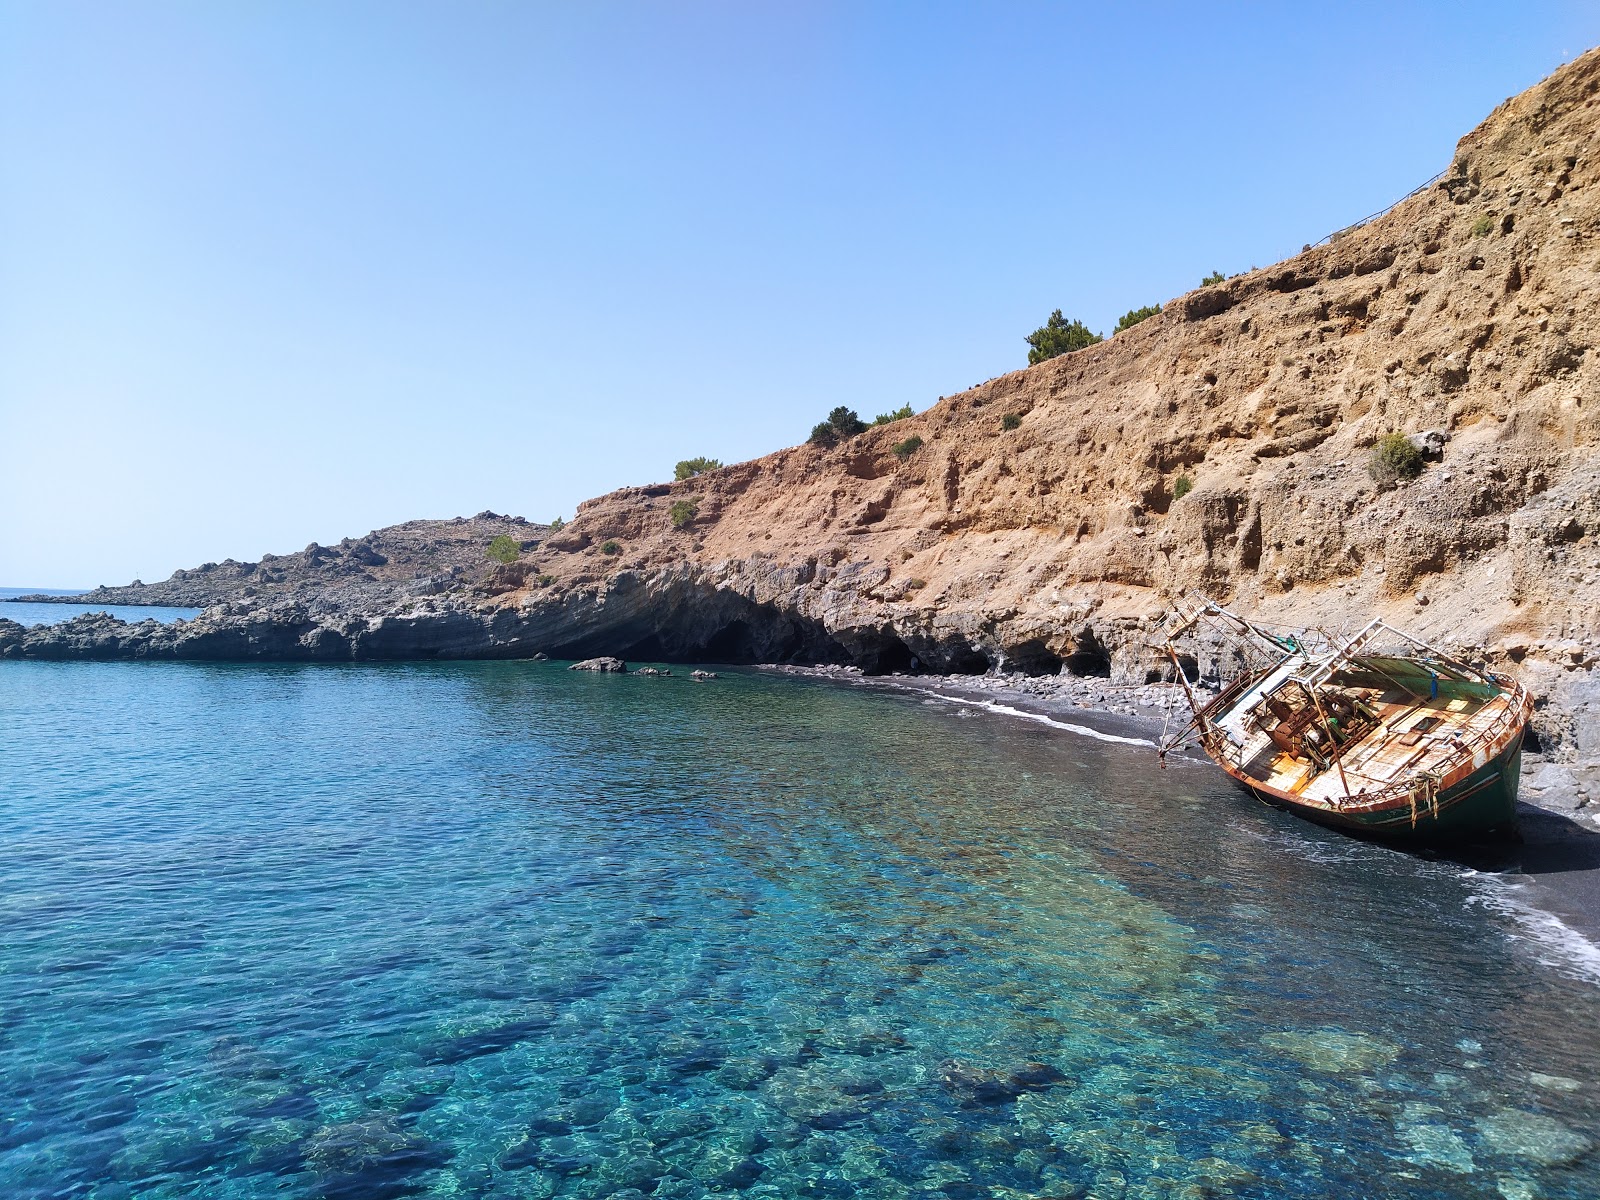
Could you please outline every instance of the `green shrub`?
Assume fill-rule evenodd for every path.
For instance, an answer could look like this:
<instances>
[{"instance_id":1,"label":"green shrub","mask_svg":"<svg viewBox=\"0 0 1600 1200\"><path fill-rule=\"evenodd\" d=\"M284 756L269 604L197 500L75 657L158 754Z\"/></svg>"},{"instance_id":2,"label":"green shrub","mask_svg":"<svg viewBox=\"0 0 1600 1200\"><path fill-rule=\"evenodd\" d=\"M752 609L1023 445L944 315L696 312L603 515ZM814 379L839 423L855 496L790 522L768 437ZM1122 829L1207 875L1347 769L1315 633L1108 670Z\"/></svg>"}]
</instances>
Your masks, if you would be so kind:
<instances>
[{"instance_id":1,"label":"green shrub","mask_svg":"<svg viewBox=\"0 0 1600 1200\"><path fill-rule=\"evenodd\" d=\"M676 481L684 481L708 471L719 469L724 465L718 460L705 457L698 457L681 461L676 464L674 477Z\"/></svg>"},{"instance_id":2,"label":"green shrub","mask_svg":"<svg viewBox=\"0 0 1600 1200\"><path fill-rule=\"evenodd\" d=\"M622 548L619 543L613 540L608 540L602 544L600 548L603 554L608 555L615 555L620 554Z\"/></svg>"},{"instance_id":3,"label":"green shrub","mask_svg":"<svg viewBox=\"0 0 1600 1200\"><path fill-rule=\"evenodd\" d=\"M564 520L558 516L551 521L548 527L550 532L556 532L562 529L565 524Z\"/></svg>"},{"instance_id":4,"label":"green shrub","mask_svg":"<svg viewBox=\"0 0 1600 1200\"><path fill-rule=\"evenodd\" d=\"M1492 232L1493 222L1489 215L1485 214L1479 217L1470 229L1472 236L1480 238L1488 236Z\"/></svg>"},{"instance_id":5,"label":"green shrub","mask_svg":"<svg viewBox=\"0 0 1600 1200\"><path fill-rule=\"evenodd\" d=\"M679 499L672 504L670 510L670 516L673 527L680 529L688 525L697 516L698 506L697 500L691 499Z\"/></svg>"},{"instance_id":6,"label":"green shrub","mask_svg":"<svg viewBox=\"0 0 1600 1200\"><path fill-rule=\"evenodd\" d=\"M918 436L914 435L892 446L892 452L902 459L907 458L923 445L923 440Z\"/></svg>"},{"instance_id":7,"label":"green shrub","mask_svg":"<svg viewBox=\"0 0 1600 1200\"><path fill-rule=\"evenodd\" d=\"M1206 287L1225 282L1226 276L1221 271L1214 271L1201 279L1200 287Z\"/></svg>"},{"instance_id":8,"label":"green shrub","mask_svg":"<svg viewBox=\"0 0 1600 1200\"><path fill-rule=\"evenodd\" d=\"M1003 430L1010 431L1019 428L1022 422L1021 415L1010 413L1004 415L1001 422Z\"/></svg>"},{"instance_id":9,"label":"green shrub","mask_svg":"<svg viewBox=\"0 0 1600 1200\"><path fill-rule=\"evenodd\" d=\"M1113 336L1161 312L1161 306L1159 304L1131 310L1120 318L1113 332Z\"/></svg>"},{"instance_id":10,"label":"green shrub","mask_svg":"<svg viewBox=\"0 0 1600 1200\"><path fill-rule=\"evenodd\" d=\"M1369 463L1369 471L1373 479L1382 485L1415 478L1423 471L1423 453L1403 433L1393 432L1380 437L1374 448Z\"/></svg>"},{"instance_id":11,"label":"green shrub","mask_svg":"<svg viewBox=\"0 0 1600 1200\"><path fill-rule=\"evenodd\" d=\"M547 587L553 585L556 581L555 576L548 574L540 574L535 581L538 587Z\"/></svg>"},{"instance_id":12,"label":"green shrub","mask_svg":"<svg viewBox=\"0 0 1600 1200\"><path fill-rule=\"evenodd\" d=\"M506 534L499 534L488 545L486 553L489 558L503 564L509 564L516 561L520 554L521 546L518 540Z\"/></svg>"},{"instance_id":13,"label":"green shrub","mask_svg":"<svg viewBox=\"0 0 1600 1200\"><path fill-rule=\"evenodd\" d=\"M1172 495L1174 501L1180 500L1192 490L1194 481L1186 474L1180 474L1173 483Z\"/></svg>"},{"instance_id":14,"label":"green shrub","mask_svg":"<svg viewBox=\"0 0 1600 1200\"><path fill-rule=\"evenodd\" d=\"M1053 312L1045 324L1024 339L1030 347L1028 358L1030 366L1060 355L1073 352L1102 341L1103 337L1092 332L1080 320L1067 321L1059 309Z\"/></svg>"},{"instance_id":15,"label":"green shrub","mask_svg":"<svg viewBox=\"0 0 1600 1200\"><path fill-rule=\"evenodd\" d=\"M829 413L827 420L814 426L809 439L812 444L824 446L832 446L842 439L850 437L862 432L868 427L860 419L857 413L845 406L838 406Z\"/></svg>"},{"instance_id":16,"label":"green shrub","mask_svg":"<svg viewBox=\"0 0 1600 1200\"><path fill-rule=\"evenodd\" d=\"M880 426L911 417L914 413L911 405L907 404L891 412L878 415L873 422L874 426Z\"/></svg>"}]
</instances>

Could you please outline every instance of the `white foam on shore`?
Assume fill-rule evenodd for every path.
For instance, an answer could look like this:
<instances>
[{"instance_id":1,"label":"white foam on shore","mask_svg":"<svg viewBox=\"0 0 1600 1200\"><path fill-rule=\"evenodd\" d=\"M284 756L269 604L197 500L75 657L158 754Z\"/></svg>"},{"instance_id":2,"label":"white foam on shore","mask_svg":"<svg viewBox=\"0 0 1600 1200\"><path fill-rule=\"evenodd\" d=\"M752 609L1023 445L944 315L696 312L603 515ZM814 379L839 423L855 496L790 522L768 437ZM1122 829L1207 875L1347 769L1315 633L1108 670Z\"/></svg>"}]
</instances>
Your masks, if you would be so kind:
<instances>
[{"instance_id":1,"label":"white foam on shore","mask_svg":"<svg viewBox=\"0 0 1600 1200\"><path fill-rule=\"evenodd\" d=\"M1600 944L1566 923L1563 919L1523 898L1524 886L1492 874L1480 874L1471 880L1479 894L1473 899L1484 908L1510 918L1519 932L1509 935L1528 945L1538 963L1572 978L1600 986Z\"/></svg>"},{"instance_id":2,"label":"white foam on shore","mask_svg":"<svg viewBox=\"0 0 1600 1200\"><path fill-rule=\"evenodd\" d=\"M1023 718L1052 727L1105 742L1154 748L1157 744L1149 739L1108 734L1084 725L1060 721L1041 714L1032 713L992 701L974 700L937 693L938 698L949 703L968 705L1003 715Z\"/></svg>"}]
</instances>

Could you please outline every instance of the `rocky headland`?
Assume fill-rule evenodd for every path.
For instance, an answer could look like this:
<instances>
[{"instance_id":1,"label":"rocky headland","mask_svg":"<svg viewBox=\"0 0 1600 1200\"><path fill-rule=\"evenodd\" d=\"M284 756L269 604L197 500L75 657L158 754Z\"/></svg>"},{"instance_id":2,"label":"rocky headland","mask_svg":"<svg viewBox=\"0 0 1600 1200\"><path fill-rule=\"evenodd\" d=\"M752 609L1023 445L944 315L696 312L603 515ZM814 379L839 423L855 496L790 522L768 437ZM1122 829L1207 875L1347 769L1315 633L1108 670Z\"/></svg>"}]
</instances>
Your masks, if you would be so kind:
<instances>
[{"instance_id":1,"label":"rocky headland","mask_svg":"<svg viewBox=\"0 0 1600 1200\"><path fill-rule=\"evenodd\" d=\"M1004 375L831 447L802 445L681 482L623 489L586 502L560 531L494 515L415 523L261 562L212 564L157 584L97 589L93 601L205 606L196 621L164 626L92 616L33 630L0 621L0 657L350 659L615 655L621 659L848 664L869 672L1013 673L1142 686L1163 674L1152 634L1175 598L1196 588L1274 623L1350 628L1376 615L1433 640L1485 648L1492 662L1519 673L1542 698L1536 728L1541 753L1600 800L1600 222L1600 51L1591 51L1500 107L1457 144L1437 182L1383 215L1286 261L1192 291L1107 342ZM1377 439L1392 431L1430 437L1434 460L1410 482L1377 484L1367 469ZM484 554L499 532L518 539L521 556L501 567Z\"/></svg>"}]
</instances>

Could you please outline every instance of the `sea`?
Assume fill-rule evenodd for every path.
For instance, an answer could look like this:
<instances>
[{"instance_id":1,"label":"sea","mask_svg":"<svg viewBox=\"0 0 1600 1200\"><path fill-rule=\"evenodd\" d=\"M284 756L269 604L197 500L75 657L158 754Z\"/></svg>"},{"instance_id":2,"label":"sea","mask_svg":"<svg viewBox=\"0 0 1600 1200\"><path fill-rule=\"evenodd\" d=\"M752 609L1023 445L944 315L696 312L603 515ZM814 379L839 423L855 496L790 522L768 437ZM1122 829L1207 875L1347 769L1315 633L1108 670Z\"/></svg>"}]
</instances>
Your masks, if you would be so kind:
<instances>
[{"instance_id":1,"label":"sea","mask_svg":"<svg viewBox=\"0 0 1600 1200\"><path fill-rule=\"evenodd\" d=\"M1145 1198L1350 1196L1564 1198L1600 1196L1600 957L1581 935L1519 902L1515 879L1327 833L1234 792L1208 763L1179 759L1163 769L1141 741L907 691L720 667L714 681L573 673L557 662L300 665L0 662L0 1192L14 1199L640 1197Z\"/></svg>"},{"instance_id":2,"label":"sea","mask_svg":"<svg viewBox=\"0 0 1600 1200\"><path fill-rule=\"evenodd\" d=\"M48 588L0 588L0 619L9 619L25 626L34 626L58 623L88 612L107 613L129 623L145 620L155 620L165 624L193 618L200 613L201 609L159 606L128 606L58 602L17 602L15 598L24 595L57 595L65 597L81 594L73 590Z\"/></svg>"}]
</instances>

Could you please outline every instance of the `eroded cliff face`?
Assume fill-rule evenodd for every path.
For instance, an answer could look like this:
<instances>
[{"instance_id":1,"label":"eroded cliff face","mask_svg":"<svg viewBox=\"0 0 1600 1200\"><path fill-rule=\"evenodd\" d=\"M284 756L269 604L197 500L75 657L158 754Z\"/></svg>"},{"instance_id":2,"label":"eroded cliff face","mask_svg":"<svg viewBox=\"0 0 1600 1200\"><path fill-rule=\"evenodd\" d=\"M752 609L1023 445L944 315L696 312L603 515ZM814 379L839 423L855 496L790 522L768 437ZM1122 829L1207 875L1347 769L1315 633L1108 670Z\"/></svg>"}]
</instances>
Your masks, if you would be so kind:
<instances>
[{"instance_id":1,"label":"eroded cliff face","mask_svg":"<svg viewBox=\"0 0 1600 1200\"><path fill-rule=\"evenodd\" d=\"M1423 635L1489 647L1556 695L1594 664L1600 621L1600 307L1600 52L1591 52L1498 109L1462 141L1440 182L1378 220L1290 260L1175 299L1162 313L1105 343L945 398L924 414L864 433L831 450L801 446L678 484L623 490L586 503L570 526L540 547L536 571L554 581L510 593L501 602L547 621L558 649L714 657L850 659L870 668L1077 670L1139 680L1160 668L1148 645L1154 623L1183 590L1197 588L1273 621L1346 626L1380 614ZM1367 474L1372 445L1385 432L1444 432L1444 454L1413 482L1381 490ZM694 521L676 530L669 510L680 499L698 503ZM902 460L890 447L914 435L923 445ZM1194 490L1174 499L1180 475Z\"/></svg>"},{"instance_id":2,"label":"eroded cliff face","mask_svg":"<svg viewBox=\"0 0 1600 1200\"><path fill-rule=\"evenodd\" d=\"M606 653L645 658L854 662L868 669L1068 671L1140 682L1163 669L1150 644L1156 623L1183 591L1197 588L1270 621L1346 627L1378 614L1427 637L1487 647L1551 699L1541 729L1556 747L1600 747L1600 706L1591 702L1600 611L1600 315L1600 51L1591 52L1503 106L1460 142L1440 182L1379 219L1285 262L1174 299L1156 316L1102 344L992 381L830 449L803 445L677 484L625 489L583 504L574 520L465 598L408 598L388 611L314 615L303 629L284 619L270 657L365 657ZM142 654L201 657L238 655L237 624L270 619L244 599L185 633L151 633ZM1442 456L1413 482L1381 490L1367 474L1372 445L1385 432L1447 434ZM10 634L7 653L90 654L107 640L84 627L78 635ZM695 517L680 529L671 519L675 502L693 502ZM902 458L891 447L915 435L923 444ZM1180 475L1194 490L1175 499Z\"/></svg>"}]
</instances>

